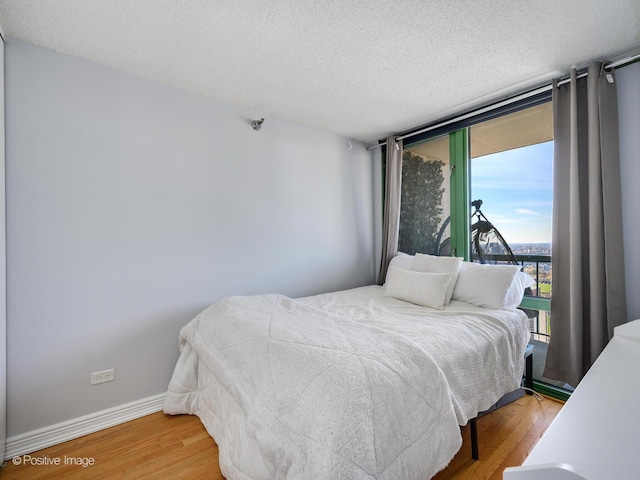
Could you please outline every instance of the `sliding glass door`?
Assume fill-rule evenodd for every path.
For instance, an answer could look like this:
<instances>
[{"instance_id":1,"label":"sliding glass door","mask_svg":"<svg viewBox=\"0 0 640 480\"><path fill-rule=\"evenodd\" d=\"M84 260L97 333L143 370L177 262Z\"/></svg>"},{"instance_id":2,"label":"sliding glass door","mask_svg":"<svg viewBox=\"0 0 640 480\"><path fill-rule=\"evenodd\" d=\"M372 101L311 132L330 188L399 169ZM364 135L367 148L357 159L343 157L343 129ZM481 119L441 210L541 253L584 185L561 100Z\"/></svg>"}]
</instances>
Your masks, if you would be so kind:
<instances>
[{"instance_id":1,"label":"sliding glass door","mask_svg":"<svg viewBox=\"0 0 640 480\"><path fill-rule=\"evenodd\" d=\"M466 257L468 224L466 160L467 154L466 131L458 131L431 139L411 143L405 142L403 154L403 169L399 243L399 251L407 254L424 253L433 255Z\"/></svg>"},{"instance_id":2,"label":"sliding glass door","mask_svg":"<svg viewBox=\"0 0 640 480\"><path fill-rule=\"evenodd\" d=\"M469 127L470 147L470 185L471 197L490 223L499 234L499 243L506 245L513 256L484 254L481 260L472 252L472 260L496 263L519 263L534 281L521 305L528 317L534 351L534 380L553 386L568 388L563 382L556 382L543 377L548 342L552 334L549 324L550 299L552 292L551 238L552 228L553 115L551 101L542 104L475 124Z\"/></svg>"},{"instance_id":3,"label":"sliding glass door","mask_svg":"<svg viewBox=\"0 0 640 480\"><path fill-rule=\"evenodd\" d=\"M424 253L435 255L451 255L450 243L451 232L450 223L450 204L451 200L450 183L450 174L451 168L448 135L405 147L403 153L401 211L400 216L399 251L409 254Z\"/></svg>"},{"instance_id":4,"label":"sliding glass door","mask_svg":"<svg viewBox=\"0 0 640 480\"><path fill-rule=\"evenodd\" d=\"M547 99L510 109L505 113L487 115L485 119L471 121L456 130L421 139L410 137L404 140L402 200L400 222L399 251L409 254L455 255L473 261L488 263L517 263L533 278L534 283L527 293L520 307L527 313L534 347L534 378L548 385L567 387L542 376L547 345L551 334L549 323L550 300L552 292L551 243L553 137L552 103ZM483 236L482 256L478 255L479 241L477 221L480 215L492 228L493 237Z\"/></svg>"}]
</instances>

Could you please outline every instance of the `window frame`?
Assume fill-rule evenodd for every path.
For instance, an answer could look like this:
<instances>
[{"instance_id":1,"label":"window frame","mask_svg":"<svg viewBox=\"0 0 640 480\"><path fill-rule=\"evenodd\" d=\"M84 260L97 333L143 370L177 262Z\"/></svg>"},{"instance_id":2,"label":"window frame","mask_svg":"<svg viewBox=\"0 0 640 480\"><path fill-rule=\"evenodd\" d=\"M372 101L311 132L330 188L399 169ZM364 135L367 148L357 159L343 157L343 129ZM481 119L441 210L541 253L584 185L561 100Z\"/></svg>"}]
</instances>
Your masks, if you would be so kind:
<instances>
[{"instance_id":1,"label":"window frame","mask_svg":"<svg viewBox=\"0 0 640 480\"><path fill-rule=\"evenodd\" d=\"M450 205L451 245L453 254L468 261L470 257L470 208L469 204L470 190L470 143L469 127L479 123L540 105L552 101L552 91L546 91L535 95L447 125L447 120L442 120L443 126L415 135L408 133L402 135L404 148L440 137L448 135L450 144ZM519 307L550 312L551 299L547 298L525 296ZM386 164L386 159L383 153L383 170ZM415 131L425 129L421 127Z\"/></svg>"}]
</instances>

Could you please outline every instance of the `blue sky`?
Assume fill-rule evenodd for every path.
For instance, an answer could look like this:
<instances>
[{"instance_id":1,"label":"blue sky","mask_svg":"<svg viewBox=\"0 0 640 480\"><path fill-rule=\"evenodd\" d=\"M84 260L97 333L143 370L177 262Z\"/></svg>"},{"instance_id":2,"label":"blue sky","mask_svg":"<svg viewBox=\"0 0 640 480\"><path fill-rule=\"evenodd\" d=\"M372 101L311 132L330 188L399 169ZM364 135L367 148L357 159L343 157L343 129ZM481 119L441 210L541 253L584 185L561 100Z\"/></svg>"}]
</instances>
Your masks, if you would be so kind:
<instances>
[{"instance_id":1,"label":"blue sky","mask_svg":"<svg viewBox=\"0 0 640 480\"><path fill-rule=\"evenodd\" d=\"M475 158L471 162L471 200L483 199L482 211L500 232L508 243L551 243L552 187L552 173L553 141Z\"/></svg>"}]
</instances>

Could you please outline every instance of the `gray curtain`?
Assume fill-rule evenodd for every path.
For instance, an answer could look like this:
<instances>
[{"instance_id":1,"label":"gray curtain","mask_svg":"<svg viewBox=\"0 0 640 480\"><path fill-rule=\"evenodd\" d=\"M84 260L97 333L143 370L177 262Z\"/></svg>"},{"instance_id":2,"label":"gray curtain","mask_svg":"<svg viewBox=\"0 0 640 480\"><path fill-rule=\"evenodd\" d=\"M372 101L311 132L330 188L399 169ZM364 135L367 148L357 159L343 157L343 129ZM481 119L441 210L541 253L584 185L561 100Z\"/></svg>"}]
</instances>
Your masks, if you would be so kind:
<instances>
[{"instance_id":1,"label":"gray curtain","mask_svg":"<svg viewBox=\"0 0 640 480\"><path fill-rule=\"evenodd\" d=\"M402 172L402 162L403 144L402 140L397 140L393 137L388 137L386 143L386 159L384 205L384 214L382 244L382 256L378 282L381 286L384 283L389 262L397 253L400 215Z\"/></svg>"},{"instance_id":2,"label":"gray curtain","mask_svg":"<svg viewBox=\"0 0 640 480\"><path fill-rule=\"evenodd\" d=\"M624 278L618 134L617 98L614 71L605 71L603 64L597 63L588 67L588 76L577 79L574 69L570 82L559 86L554 81L553 90L554 139L553 200L553 248L552 255L553 289L551 304L551 334L544 376L576 386L612 337L614 327L627 321Z\"/></svg>"}]
</instances>

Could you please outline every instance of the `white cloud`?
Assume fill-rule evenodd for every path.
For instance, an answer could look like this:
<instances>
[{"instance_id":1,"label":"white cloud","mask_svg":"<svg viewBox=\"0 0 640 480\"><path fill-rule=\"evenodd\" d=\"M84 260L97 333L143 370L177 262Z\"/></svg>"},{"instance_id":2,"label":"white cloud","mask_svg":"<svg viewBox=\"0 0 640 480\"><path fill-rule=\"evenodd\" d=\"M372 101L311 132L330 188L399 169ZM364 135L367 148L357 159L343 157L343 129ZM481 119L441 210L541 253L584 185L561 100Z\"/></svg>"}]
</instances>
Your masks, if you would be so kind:
<instances>
[{"instance_id":1,"label":"white cloud","mask_svg":"<svg viewBox=\"0 0 640 480\"><path fill-rule=\"evenodd\" d=\"M541 214L537 212L527 209L516 209L516 212L520 214L537 216L541 216Z\"/></svg>"}]
</instances>

